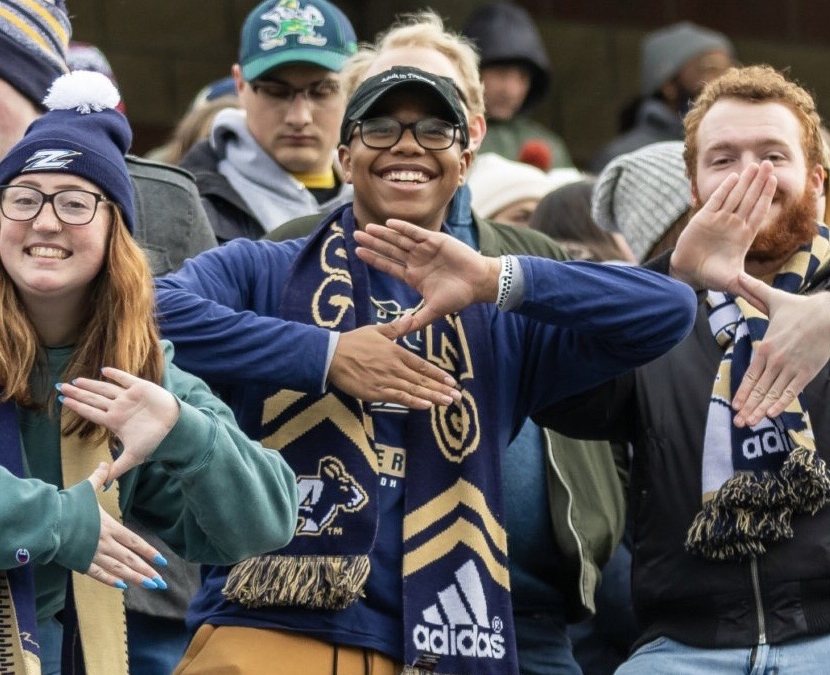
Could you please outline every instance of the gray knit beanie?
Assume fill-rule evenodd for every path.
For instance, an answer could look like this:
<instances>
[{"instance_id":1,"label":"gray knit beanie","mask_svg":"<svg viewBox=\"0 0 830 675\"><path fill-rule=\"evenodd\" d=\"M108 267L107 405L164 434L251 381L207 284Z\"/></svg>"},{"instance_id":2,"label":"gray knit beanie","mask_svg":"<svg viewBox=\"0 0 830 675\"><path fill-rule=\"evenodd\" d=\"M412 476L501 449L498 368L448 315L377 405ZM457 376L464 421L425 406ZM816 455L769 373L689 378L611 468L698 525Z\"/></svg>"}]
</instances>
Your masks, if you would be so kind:
<instances>
[{"instance_id":1,"label":"gray knit beanie","mask_svg":"<svg viewBox=\"0 0 830 675\"><path fill-rule=\"evenodd\" d=\"M681 22L650 32L644 37L641 47L641 73L640 78L641 94L647 97L652 95L667 81L679 73L683 66L692 59L711 51L724 51L734 57L734 46L724 34L707 29L690 22Z\"/></svg>"},{"instance_id":2,"label":"gray knit beanie","mask_svg":"<svg viewBox=\"0 0 830 675\"><path fill-rule=\"evenodd\" d=\"M594 187L592 202L592 217L599 226L608 231L621 232L640 261L676 220L688 210L691 204L691 189L683 158L683 143L678 140L651 144L632 152L621 155L610 162L601 172Z\"/></svg>"}]
</instances>

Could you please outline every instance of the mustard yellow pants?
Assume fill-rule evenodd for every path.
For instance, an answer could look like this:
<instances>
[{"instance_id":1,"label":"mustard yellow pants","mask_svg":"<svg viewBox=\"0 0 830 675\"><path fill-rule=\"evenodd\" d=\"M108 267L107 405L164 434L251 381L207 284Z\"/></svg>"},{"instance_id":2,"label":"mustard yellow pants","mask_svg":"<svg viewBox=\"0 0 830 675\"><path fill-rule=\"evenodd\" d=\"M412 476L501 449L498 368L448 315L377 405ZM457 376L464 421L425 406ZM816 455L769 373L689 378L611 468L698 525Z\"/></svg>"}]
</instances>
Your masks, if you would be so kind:
<instances>
[{"instance_id":1,"label":"mustard yellow pants","mask_svg":"<svg viewBox=\"0 0 830 675\"><path fill-rule=\"evenodd\" d=\"M174 675L401 675L402 665L373 650L354 647L334 645L296 633L250 627L202 625L196 633Z\"/></svg>"}]
</instances>

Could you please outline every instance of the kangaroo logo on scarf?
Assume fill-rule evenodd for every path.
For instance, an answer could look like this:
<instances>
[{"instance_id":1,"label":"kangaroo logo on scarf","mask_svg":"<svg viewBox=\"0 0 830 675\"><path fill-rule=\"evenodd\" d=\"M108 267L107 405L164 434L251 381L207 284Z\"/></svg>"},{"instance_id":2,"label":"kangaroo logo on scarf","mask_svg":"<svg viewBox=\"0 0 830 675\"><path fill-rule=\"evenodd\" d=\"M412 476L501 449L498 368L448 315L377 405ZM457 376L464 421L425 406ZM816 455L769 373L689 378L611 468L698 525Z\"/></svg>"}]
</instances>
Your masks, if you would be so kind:
<instances>
[{"instance_id":1,"label":"kangaroo logo on scarf","mask_svg":"<svg viewBox=\"0 0 830 675\"><path fill-rule=\"evenodd\" d=\"M315 32L315 28L325 24L325 19L322 13L316 6L309 4L302 8L297 0L280 0L272 9L261 16L263 20L272 22L276 25L262 28L259 33L260 49L267 50L286 45L288 35L296 35L298 44L321 46L327 44L327 38Z\"/></svg>"},{"instance_id":2,"label":"kangaroo logo on scarf","mask_svg":"<svg viewBox=\"0 0 830 675\"><path fill-rule=\"evenodd\" d=\"M297 480L299 496L299 522L296 535L317 535L330 525L339 511L356 511L364 506L368 498L366 492L346 470L342 462L333 456L327 456L320 459L319 472L316 476L298 476Z\"/></svg>"}]
</instances>

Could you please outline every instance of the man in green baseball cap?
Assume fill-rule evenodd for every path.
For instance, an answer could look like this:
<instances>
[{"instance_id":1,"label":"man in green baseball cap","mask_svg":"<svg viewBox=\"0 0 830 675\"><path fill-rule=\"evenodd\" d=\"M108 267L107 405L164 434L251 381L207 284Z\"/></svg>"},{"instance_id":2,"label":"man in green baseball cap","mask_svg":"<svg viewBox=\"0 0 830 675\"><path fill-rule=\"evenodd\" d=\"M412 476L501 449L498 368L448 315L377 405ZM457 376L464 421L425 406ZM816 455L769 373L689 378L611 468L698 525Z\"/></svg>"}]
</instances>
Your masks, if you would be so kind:
<instances>
[{"instance_id":1,"label":"man in green baseball cap","mask_svg":"<svg viewBox=\"0 0 830 675\"><path fill-rule=\"evenodd\" d=\"M238 63L233 65L232 72L242 108L223 110L216 118L208 140L196 145L181 163L195 175L209 217L220 242L237 237L258 238L294 218L315 213L327 213L351 199L351 189L342 182L335 166L335 149L345 104L337 74L348 57L356 51L356 35L344 13L326 0L265 0L250 12L242 27Z\"/></svg>"}]
</instances>

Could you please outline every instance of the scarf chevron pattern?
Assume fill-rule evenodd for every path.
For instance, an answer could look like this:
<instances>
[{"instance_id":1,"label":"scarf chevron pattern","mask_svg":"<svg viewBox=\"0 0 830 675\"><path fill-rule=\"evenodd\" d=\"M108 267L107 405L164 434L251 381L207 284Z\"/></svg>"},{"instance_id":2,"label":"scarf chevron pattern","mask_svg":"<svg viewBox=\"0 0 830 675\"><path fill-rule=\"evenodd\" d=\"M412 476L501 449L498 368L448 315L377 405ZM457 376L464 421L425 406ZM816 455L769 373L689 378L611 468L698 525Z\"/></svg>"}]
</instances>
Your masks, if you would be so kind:
<instances>
[{"instance_id":1,"label":"scarf chevron pattern","mask_svg":"<svg viewBox=\"0 0 830 675\"><path fill-rule=\"evenodd\" d=\"M408 448L404 502L403 563L405 661L409 672L510 675L518 672L512 626L506 536L501 520L500 462L490 392L495 389L493 353L486 311L479 305L435 323L425 331L426 358L453 373L464 389L459 405L408 413L405 434ZM369 407L335 389L319 396L281 389L263 403L262 445L279 450L297 474L302 509L293 541L282 551L244 561L231 569L224 591L226 598L250 607L281 605L334 609L343 608L358 600L370 572L369 561L378 523L378 462L374 447L373 421ZM355 224L350 206L327 218L311 237L293 267L283 292L280 317L343 331L371 323L367 267L355 256L353 234Z\"/></svg>"},{"instance_id":2,"label":"scarf chevron pattern","mask_svg":"<svg viewBox=\"0 0 830 675\"><path fill-rule=\"evenodd\" d=\"M830 475L824 462L817 454L809 416L799 396L777 419L765 418L751 429L734 427L731 402L750 363L755 345L762 340L770 320L740 297L710 291L708 297L710 329L724 352L713 387L705 433L702 469L703 508L695 518L687 534L686 548L691 552L713 560L739 560L764 553L770 543L793 537L792 517L801 513L814 514L830 500ZM830 244L827 227L822 225L813 240L795 253L774 278L773 287L796 294L807 285L815 272L830 263Z\"/></svg>"}]
</instances>

